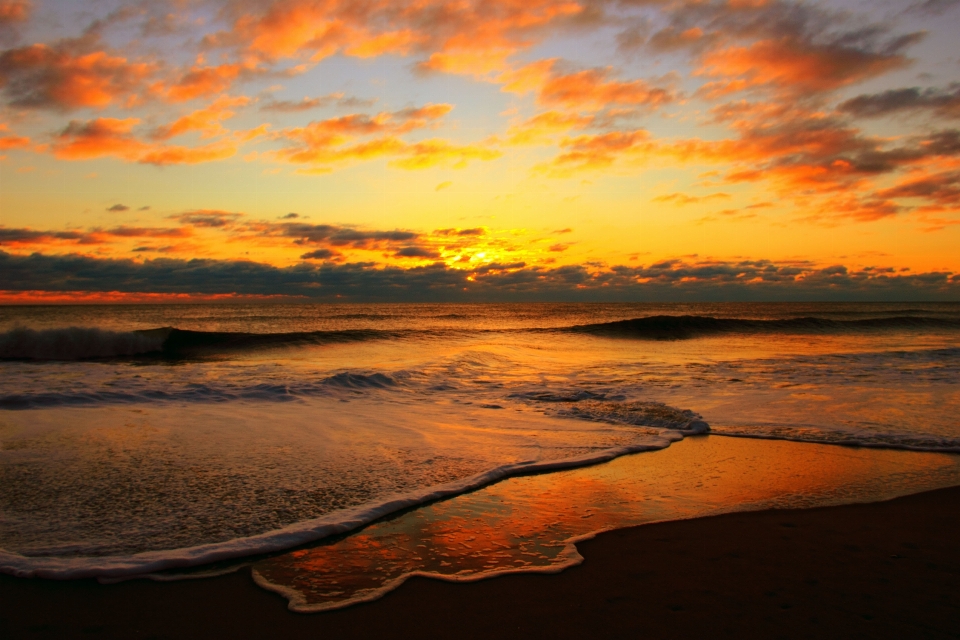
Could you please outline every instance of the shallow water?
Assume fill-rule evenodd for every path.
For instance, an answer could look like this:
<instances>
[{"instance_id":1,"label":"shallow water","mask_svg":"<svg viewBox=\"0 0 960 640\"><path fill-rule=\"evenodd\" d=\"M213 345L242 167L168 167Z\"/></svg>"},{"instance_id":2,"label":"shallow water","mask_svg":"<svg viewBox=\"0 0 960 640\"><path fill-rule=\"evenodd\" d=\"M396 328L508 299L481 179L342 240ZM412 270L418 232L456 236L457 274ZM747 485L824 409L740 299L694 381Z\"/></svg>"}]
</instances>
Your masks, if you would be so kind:
<instances>
[{"instance_id":1,"label":"shallow water","mask_svg":"<svg viewBox=\"0 0 960 640\"><path fill-rule=\"evenodd\" d=\"M311 612L337 608L379 597L414 574L455 581L475 580L518 571L555 572L582 561L573 542L601 530L743 510L800 508L887 499L916 492L960 484L960 455L917 453L703 436L682 441L665 450L623 457L603 465L512 479L374 524L345 539L262 560L252 565L257 584L287 596L294 611Z\"/></svg>"},{"instance_id":2,"label":"shallow water","mask_svg":"<svg viewBox=\"0 0 960 640\"><path fill-rule=\"evenodd\" d=\"M582 464L641 450L661 449L709 426L716 434L945 452L960 452L960 305L230 305L0 308L0 424L0 570L21 575L115 577L281 550L361 526L389 512L531 470Z\"/></svg>"}]
</instances>

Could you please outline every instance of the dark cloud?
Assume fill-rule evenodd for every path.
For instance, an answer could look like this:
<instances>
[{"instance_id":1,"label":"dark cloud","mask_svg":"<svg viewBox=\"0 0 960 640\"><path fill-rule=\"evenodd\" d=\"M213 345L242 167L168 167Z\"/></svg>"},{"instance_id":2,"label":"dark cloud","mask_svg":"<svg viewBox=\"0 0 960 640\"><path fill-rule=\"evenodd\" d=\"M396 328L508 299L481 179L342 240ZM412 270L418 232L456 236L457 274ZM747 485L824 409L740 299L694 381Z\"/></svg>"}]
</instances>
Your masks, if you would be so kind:
<instances>
[{"instance_id":1,"label":"dark cloud","mask_svg":"<svg viewBox=\"0 0 960 640\"><path fill-rule=\"evenodd\" d=\"M777 0L762 2L686 2L662 3L658 24L631 24L619 36L620 49L644 50L654 53L687 52L704 63L700 74L711 78L700 94L708 98L767 86L794 98L815 96L908 65L906 50L924 38L924 32L895 33L887 23L865 24L860 16L818 4Z\"/></svg>"},{"instance_id":2,"label":"dark cloud","mask_svg":"<svg viewBox=\"0 0 960 640\"><path fill-rule=\"evenodd\" d=\"M296 219L300 217L301 216L297 213L292 212L287 214L280 217L280 219L288 220L292 219Z\"/></svg>"},{"instance_id":3,"label":"dark cloud","mask_svg":"<svg viewBox=\"0 0 960 640\"><path fill-rule=\"evenodd\" d=\"M397 250L394 255L396 257L413 258L440 259L440 253L425 247L415 246L405 246Z\"/></svg>"},{"instance_id":4,"label":"dark cloud","mask_svg":"<svg viewBox=\"0 0 960 640\"><path fill-rule=\"evenodd\" d=\"M418 238L419 234L414 232L401 230L384 231L378 230L368 230L351 227L323 224L314 225L303 223L283 223L279 224L262 224L255 228L263 235L293 238L299 244L326 244L337 247L350 246L357 248L375 248L382 245L392 245L398 243L407 243Z\"/></svg>"},{"instance_id":5,"label":"dark cloud","mask_svg":"<svg viewBox=\"0 0 960 640\"><path fill-rule=\"evenodd\" d=\"M233 225L244 214L217 210L197 210L175 215L169 217L182 223L197 227L214 228L221 228Z\"/></svg>"},{"instance_id":6,"label":"dark cloud","mask_svg":"<svg viewBox=\"0 0 960 640\"><path fill-rule=\"evenodd\" d=\"M6 243L9 244L32 244L55 240L59 240L78 241L82 242L89 237L89 234L77 231L62 231L58 232L35 230L23 228L0 228L0 244Z\"/></svg>"},{"instance_id":7,"label":"dark cloud","mask_svg":"<svg viewBox=\"0 0 960 640\"><path fill-rule=\"evenodd\" d=\"M332 106L343 108L358 108L371 107L377 99L362 99L345 95L341 93L333 93L315 98L305 97L301 101L279 100L271 100L265 103L260 107L261 111L270 111L288 113L294 113Z\"/></svg>"},{"instance_id":8,"label":"dark cloud","mask_svg":"<svg viewBox=\"0 0 960 640\"><path fill-rule=\"evenodd\" d=\"M122 212L129 211L131 207L119 203L111 206L106 211L115 212Z\"/></svg>"},{"instance_id":9,"label":"dark cloud","mask_svg":"<svg viewBox=\"0 0 960 640\"><path fill-rule=\"evenodd\" d=\"M909 12L937 15L941 14L949 10L960 6L960 0L922 0L911 5L907 10Z\"/></svg>"},{"instance_id":10,"label":"dark cloud","mask_svg":"<svg viewBox=\"0 0 960 640\"><path fill-rule=\"evenodd\" d=\"M318 249L301 255L300 258L306 260L333 260L342 259L343 255L338 252L328 249Z\"/></svg>"},{"instance_id":11,"label":"dark cloud","mask_svg":"<svg viewBox=\"0 0 960 640\"><path fill-rule=\"evenodd\" d=\"M922 89L918 87L888 90L881 93L860 95L839 105L839 110L858 117L878 117L900 112L933 111L942 116L949 117L960 117L960 85L952 85L946 90L934 88Z\"/></svg>"},{"instance_id":12,"label":"dark cloud","mask_svg":"<svg viewBox=\"0 0 960 640\"><path fill-rule=\"evenodd\" d=\"M461 229L454 228L436 229L433 234L440 236L456 236L460 237L471 236L480 236L485 235L487 229L481 227Z\"/></svg>"},{"instance_id":13,"label":"dark cloud","mask_svg":"<svg viewBox=\"0 0 960 640\"><path fill-rule=\"evenodd\" d=\"M155 259L150 260L100 259L86 256L16 255L0 251L0 278L9 290L154 292L159 293L221 293L303 295L317 299L349 299L359 301L460 301L592 301L839 300L956 300L960 294L960 275L947 272L895 274L884 268L852 269L841 264L820 269L808 263L779 263L763 260L741 261L711 261L669 260L646 266L617 266L592 270L577 264L548 269L522 263L492 264L470 270L457 270L440 263L407 269L391 266L379 267L371 263L321 264L303 263L286 268L246 261Z\"/></svg>"}]
</instances>

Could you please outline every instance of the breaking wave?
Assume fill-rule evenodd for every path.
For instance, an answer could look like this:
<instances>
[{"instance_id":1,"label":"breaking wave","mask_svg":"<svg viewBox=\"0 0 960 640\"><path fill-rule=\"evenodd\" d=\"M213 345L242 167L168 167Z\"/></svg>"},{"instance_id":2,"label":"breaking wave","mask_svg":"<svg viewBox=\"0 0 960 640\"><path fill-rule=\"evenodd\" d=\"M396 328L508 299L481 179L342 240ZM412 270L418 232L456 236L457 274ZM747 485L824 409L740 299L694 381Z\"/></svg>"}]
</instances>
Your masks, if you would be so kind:
<instances>
[{"instance_id":1,"label":"breaking wave","mask_svg":"<svg viewBox=\"0 0 960 640\"><path fill-rule=\"evenodd\" d=\"M170 327L124 332L84 327L41 329L17 328L0 333L0 359L39 360L61 361L139 356L190 357L252 350L423 337L440 337L471 332L457 329L430 329L412 328L391 330L365 328L274 333L199 331ZM819 317L800 317L773 319L724 318L693 315L656 315L625 320L548 329L479 329L480 333L499 332L555 332L593 335L602 337L656 340L680 340L724 334L767 333L854 333L901 330L912 331L936 330L960 331L960 319L909 315L841 320Z\"/></svg>"},{"instance_id":2,"label":"breaking wave","mask_svg":"<svg viewBox=\"0 0 960 640\"><path fill-rule=\"evenodd\" d=\"M37 330L25 328L17 328L0 334L0 359L63 361L153 355L172 357L184 357L223 352L268 348L355 342L396 337L401 332L365 329L280 333L215 332L184 330L170 327L124 332L82 327Z\"/></svg>"},{"instance_id":3,"label":"breaking wave","mask_svg":"<svg viewBox=\"0 0 960 640\"><path fill-rule=\"evenodd\" d=\"M719 318L711 316L679 315L658 315L627 320L595 324L577 325L565 330L572 332L611 337L657 340L679 340L719 334L754 333L853 333L890 330L960 330L960 319L931 317L903 316L838 320L814 317L805 317L778 319Z\"/></svg>"},{"instance_id":4,"label":"breaking wave","mask_svg":"<svg viewBox=\"0 0 960 640\"><path fill-rule=\"evenodd\" d=\"M25 328L16 328L0 334L0 358L5 359L40 360L72 360L131 356L162 351L166 335L163 331L141 332L118 332L92 328L70 327L56 329L36 330Z\"/></svg>"}]
</instances>

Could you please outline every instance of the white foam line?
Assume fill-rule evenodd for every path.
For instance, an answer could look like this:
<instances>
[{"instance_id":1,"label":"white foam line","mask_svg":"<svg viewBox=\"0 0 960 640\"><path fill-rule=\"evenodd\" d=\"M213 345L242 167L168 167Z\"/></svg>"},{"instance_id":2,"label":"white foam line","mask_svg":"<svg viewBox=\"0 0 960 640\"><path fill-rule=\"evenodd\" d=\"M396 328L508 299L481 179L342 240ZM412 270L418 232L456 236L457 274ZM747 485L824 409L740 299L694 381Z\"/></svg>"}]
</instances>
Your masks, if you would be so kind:
<instances>
[{"instance_id":1,"label":"white foam line","mask_svg":"<svg viewBox=\"0 0 960 640\"><path fill-rule=\"evenodd\" d=\"M316 541L327 537L352 531L394 512L471 491L512 476L561 470L602 463L628 454L660 450L683 438L683 432L667 430L659 437L642 444L613 448L578 457L546 462L528 461L501 466L465 479L433 487L419 492L396 497L374 506L367 505L345 510L254 536L187 548L147 552L124 556L84 557L77 558L31 557L0 550L0 573L21 577L60 579L100 578L107 581L151 574L165 570L191 567L244 557L274 553Z\"/></svg>"}]
</instances>

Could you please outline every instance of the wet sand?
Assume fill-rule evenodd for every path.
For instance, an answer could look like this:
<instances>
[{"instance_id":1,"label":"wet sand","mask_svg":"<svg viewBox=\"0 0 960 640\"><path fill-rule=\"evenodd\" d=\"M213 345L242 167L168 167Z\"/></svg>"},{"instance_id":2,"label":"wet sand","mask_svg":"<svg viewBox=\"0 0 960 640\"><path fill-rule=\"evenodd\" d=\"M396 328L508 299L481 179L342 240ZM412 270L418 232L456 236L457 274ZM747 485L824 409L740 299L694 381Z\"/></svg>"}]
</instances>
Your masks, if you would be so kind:
<instances>
[{"instance_id":1,"label":"wet sand","mask_svg":"<svg viewBox=\"0 0 960 640\"><path fill-rule=\"evenodd\" d=\"M741 513L648 525L609 532L578 545L586 562L557 575L514 575L461 585L416 577L380 600L339 611L308 615L289 613L285 599L255 587L248 570L219 578L171 583L135 581L108 586L89 581L20 580L0 575L0 638L218 638L527 637L580 638L585 637L888 638L960 638L960 486L871 504L811 509Z\"/></svg>"}]
</instances>

